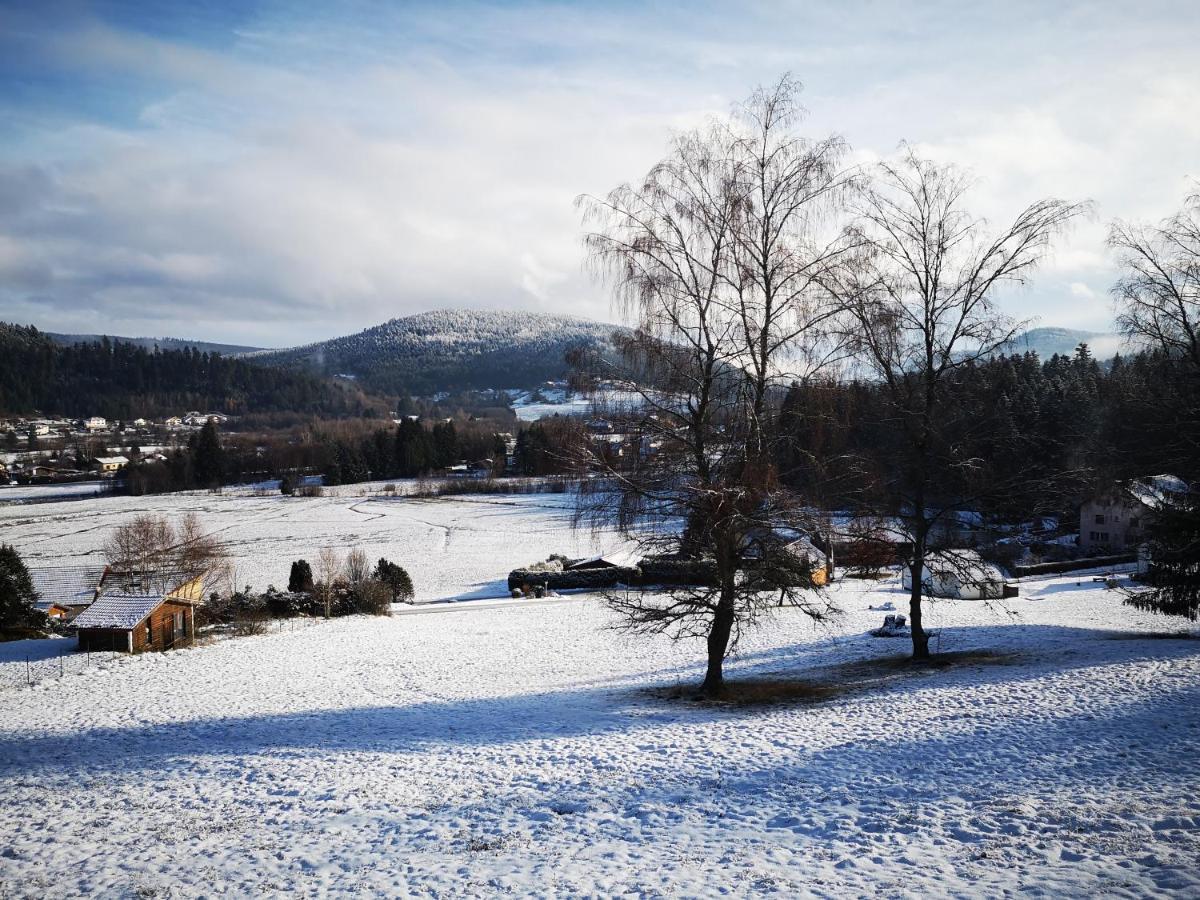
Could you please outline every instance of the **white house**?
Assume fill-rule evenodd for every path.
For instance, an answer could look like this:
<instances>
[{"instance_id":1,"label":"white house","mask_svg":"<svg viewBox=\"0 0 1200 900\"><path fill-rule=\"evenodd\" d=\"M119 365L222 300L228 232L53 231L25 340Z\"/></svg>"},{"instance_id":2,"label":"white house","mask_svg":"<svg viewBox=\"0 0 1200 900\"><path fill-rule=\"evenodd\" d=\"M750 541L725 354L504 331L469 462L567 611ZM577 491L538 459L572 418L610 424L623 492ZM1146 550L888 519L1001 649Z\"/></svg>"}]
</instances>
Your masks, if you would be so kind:
<instances>
[{"instance_id":1,"label":"white house","mask_svg":"<svg viewBox=\"0 0 1200 900\"><path fill-rule=\"evenodd\" d=\"M1146 540L1146 526L1155 513L1171 496L1187 494L1188 484L1176 476L1164 474L1145 477L1118 484L1083 503L1080 512L1079 547L1087 553L1121 552L1135 549Z\"/></svg>"},{"instance_id":2,"label":"white house","mask_svg":"<svg viewBox=\"0 0 1200 900\"><path fill-rule=\"evenodd\" d=\"M98 431L107 430L109 426L107 421L104 417L93 416L84 420L83 425L85 430L89 431Z\"/></svg>"},{"instance_id":3,"label":"white house","mask_svg":"<svg viewBox=\"0 0 1200 900\"><path fill-rule=\"evenodd\" d=\"M935 552L927 556L923 569L922 582L922 592L925 596L970 600L1003 598L1005 588L1005 577L997 567L985 561L976 551L957 549ZM912 567L904 566L902 573L902 585L905 590L912 590Z\"/></svg>"},{"instance_id":4,"label":"white house","mask_svg":"<svg viewBox=\"0 0 1200 900\"><path fill-rule=\"evenodd\" d=\"M111 457L97 457L94 464L99 473L103 475L114 473L129 462L128 458L124 456L113 456Z\"/></svg>"}]
</instances>

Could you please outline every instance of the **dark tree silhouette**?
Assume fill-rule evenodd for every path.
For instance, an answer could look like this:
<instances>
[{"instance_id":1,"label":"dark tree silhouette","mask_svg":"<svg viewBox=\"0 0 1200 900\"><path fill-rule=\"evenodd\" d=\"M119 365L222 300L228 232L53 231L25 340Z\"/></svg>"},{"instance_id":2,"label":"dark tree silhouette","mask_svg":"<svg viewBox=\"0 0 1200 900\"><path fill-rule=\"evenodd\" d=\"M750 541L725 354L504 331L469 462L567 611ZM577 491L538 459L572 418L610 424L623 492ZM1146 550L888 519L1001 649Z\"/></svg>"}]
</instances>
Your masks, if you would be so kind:
<instances>
[{"instance_id":1,"label":"dark tree silhouette","mask_svg":"<svg viewBox=\"0 0 1200 900\"><path fill-rule=\"evenodd\" d=\"M1030 204L1008 227L993 233L964 207L969 180L952 167L937 165L906 148L899 162L880 164L875 177L863 187L855 204L861 231L870 251L853 267L845 268L844 294L849 310L847 334L863 366L884 386L883 422L896 439L891 444L892 457L878 468L871 512L900 517L909 551L905 563L920 574L941 526L966 499L987 488L976 458L964 455L958 435L963 425L947 401L961 372L1008 345L1019 328L996 307L993 293L1004 284L1025 282L1046 255L1052 238L1086 207L1051 198ZM928 658L928 636L922 626L922 577L913 577L909 610L914 658Z\"/></svg>"}]
</instances>

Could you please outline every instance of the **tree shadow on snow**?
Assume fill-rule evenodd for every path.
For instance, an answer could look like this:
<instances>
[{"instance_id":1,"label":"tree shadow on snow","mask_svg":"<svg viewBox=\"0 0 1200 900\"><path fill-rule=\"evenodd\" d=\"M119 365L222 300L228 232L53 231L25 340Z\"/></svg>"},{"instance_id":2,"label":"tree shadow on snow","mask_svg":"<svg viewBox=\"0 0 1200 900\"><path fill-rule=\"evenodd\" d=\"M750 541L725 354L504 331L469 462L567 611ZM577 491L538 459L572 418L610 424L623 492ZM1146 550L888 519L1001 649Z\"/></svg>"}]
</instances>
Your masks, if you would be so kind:
<instances>
[{"instance_id":1,"label":"tree shadow on snow","mask_svg":"<svg viewBox=\"0 0 1200 900\"><path fill-rule=\"evenodd\" d=\"M158 768L179 757L269 754L351 752L405 754L439 749L472 748L628 732L663 723L684 727L758 714L746 708L671 703L647 694L645 674L638 678L581 689L375 707L358 707L239 716L135 726L91 728L65 734L0 733L0 778L24 777L41 770L123 773ZM800 684L830 686L827 692L781 699L830 702L853 701L870 690L882 709L913 694L969 684L973 703L996 703L991 686L1011 685L1067 670L1149 660L1186 659L1200 654L1200 640L1131 639L1123 632L1040 625L943 629L963 643L1003 643L995 654L968 649L947 666L912 666L903 655L872 642L854 643L859 659L825 659L825 664L799 668L797 662L821 663L822 648L799 644L741 658L730 676L730 682L770 682L786 677ZM1193 698L1186 708L1200 709L1200 685L1182 689Z\"/></svg>"}]
</instances>

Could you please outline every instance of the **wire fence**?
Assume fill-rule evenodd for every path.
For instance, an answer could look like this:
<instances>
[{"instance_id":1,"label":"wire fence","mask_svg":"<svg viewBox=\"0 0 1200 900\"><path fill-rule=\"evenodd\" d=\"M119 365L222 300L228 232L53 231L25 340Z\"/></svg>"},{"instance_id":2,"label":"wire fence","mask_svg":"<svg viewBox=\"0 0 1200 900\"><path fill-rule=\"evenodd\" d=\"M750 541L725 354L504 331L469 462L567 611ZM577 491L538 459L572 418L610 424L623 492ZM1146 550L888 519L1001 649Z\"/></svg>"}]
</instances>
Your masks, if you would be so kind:
<instances>
[{"instance_id":1,"label":"wire fence","mask_svg":"<svg viewBox=\"0 0 1200 900\"><path fill-rule=\"evenodd\" d=\"M50 679L64 679L69 676L85 674L90 669L130 655L126 652L114 650L74 652L74 640L62 642L72 644L72 648L54 656L37 657L32 654L25 654L23 658L11 658L0 663L0 689L34 685Z\"/></svg>"},{"instance_id":2,"label":"wire fence","mask_svg":"<svg viewBox=\"0 0 1200 900\"><path fill-rule=\"evenodd\" d=\"M190 632L173 640L165 650L144 650L133 654L125 647L115 646L111 649L79 649L75 638L31 642L43 645L47 652L42 655L31 652L0 657L0 690L33 686L45 681L65 679L69 676L86 674L91 669L148 653L165 652L231 638L288 633L315 625L325 620L318 618L300 617L278 618L264 616L205 628L200 634L194 635Z\"/></svg>"}]
</instances>

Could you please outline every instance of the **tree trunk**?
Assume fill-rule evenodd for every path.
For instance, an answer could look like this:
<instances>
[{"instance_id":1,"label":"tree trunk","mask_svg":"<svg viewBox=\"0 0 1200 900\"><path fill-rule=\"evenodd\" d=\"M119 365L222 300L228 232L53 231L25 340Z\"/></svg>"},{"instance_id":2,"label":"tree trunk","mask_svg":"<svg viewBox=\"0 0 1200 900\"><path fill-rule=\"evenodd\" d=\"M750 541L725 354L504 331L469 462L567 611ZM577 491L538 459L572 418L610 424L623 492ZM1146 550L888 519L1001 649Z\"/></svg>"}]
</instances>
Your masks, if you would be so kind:
<instances>
[{"instance_id":1,"label":"tree trunk","mask_svg":"<svg viewBox=\"0 0 1200 900\"><path fill-rule=\"evenodd\" d=\"M925 660L930 658L928 646L929 637L922 627L922 608L923 572L926 553L922 550L914 553L912 568L913 575L910 595L909 618L913 649L913 660Z\"/></svg>"},{"instance_id":2,"label":"tree trunk","mask_svg":"<svg viewBox=\"0 0 1200 900\"><path fill-rule=\"evenodd\" d=\"M707 640L708 660L706 676L702 686L703 693L708 697L717 697L723 686L723 662L728 646L734 621L734 591L732 586L723 586L721 594Z\"/></svg>"}]
</instances>

